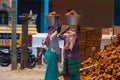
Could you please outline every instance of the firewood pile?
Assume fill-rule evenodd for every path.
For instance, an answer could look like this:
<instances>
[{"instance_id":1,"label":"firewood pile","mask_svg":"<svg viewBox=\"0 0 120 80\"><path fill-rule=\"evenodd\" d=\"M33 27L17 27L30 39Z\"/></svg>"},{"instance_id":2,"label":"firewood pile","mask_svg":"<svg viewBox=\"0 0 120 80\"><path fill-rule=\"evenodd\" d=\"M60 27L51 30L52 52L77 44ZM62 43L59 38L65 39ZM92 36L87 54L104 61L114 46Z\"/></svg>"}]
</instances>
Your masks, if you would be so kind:
<instances>
[{"instance_id":1,"label":"firewood pile","mask_svg":"<svg viewBox=\"0 0 120 80\"><path fill-rule=\"evenodd\" d=\"M120 34L118 34L111 42L104 47L104 49L99 52L98 53L95 59L91 58L89 58L86 60L82 62L81 63L81 68L82 68L95 64L96 64L98 65L94 67L89 69L82 70L80 73L81 80L120 80Z\"/></svg>"}]
</instances>

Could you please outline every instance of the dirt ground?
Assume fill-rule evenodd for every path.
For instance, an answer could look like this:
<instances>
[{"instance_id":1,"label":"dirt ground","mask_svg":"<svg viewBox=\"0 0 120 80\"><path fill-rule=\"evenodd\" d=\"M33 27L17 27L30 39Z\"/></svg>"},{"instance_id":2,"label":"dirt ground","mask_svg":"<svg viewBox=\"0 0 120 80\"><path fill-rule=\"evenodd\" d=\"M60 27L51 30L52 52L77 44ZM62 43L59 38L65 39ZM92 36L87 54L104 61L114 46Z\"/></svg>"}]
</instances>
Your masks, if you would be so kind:
<instances>
[{"instance_id":1,"label":"dirt ground","mask_svg":"<svg viewBox=\"0 0 120 80\"><path fill-rule=\"evenodd\" d=\"M25 68L24 70L20 70L18 66L18 69L16 70L11 70L11 65L10 65L6 67L1 67L0 65L0 80L44 80L44 76L46 67L44 63L43 65L36 65L35 68L31 69ZM63 70L62 69L62 64L61 63L57 65L59 65L59 71Z\"/></svg>"},{"instance_id":2,"label":"dirt ground","mask_svg":"<svg viewBox=\"0 0 120 80\"><path fill-rule=\"evenodd\" d=\"M18 69L16 70L11 70L11 66L5 67L1 67L0 65L0 80L44 80L45 66L45 65L41 66L36 66L35 68L31 69L26 68L23 70Z\"/></svg>"}]
</instances>

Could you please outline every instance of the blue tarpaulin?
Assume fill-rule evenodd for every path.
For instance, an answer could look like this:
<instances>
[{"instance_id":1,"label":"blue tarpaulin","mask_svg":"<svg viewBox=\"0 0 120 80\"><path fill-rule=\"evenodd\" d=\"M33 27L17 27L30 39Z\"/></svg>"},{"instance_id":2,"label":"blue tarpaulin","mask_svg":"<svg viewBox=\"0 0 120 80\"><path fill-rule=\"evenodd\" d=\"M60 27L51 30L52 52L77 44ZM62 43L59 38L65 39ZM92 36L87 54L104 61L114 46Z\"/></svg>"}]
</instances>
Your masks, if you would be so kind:
<instances>
[{"instance_id":1,"label":"blue tarpaulin","mask_svg":"<svg viewBox=\"0 0 120 80\"><path fill-rule=\"evenodd\" d=\"M120 26L120 0L114 0L114 25L116 26Z\"/></svg>"}]
</instances>

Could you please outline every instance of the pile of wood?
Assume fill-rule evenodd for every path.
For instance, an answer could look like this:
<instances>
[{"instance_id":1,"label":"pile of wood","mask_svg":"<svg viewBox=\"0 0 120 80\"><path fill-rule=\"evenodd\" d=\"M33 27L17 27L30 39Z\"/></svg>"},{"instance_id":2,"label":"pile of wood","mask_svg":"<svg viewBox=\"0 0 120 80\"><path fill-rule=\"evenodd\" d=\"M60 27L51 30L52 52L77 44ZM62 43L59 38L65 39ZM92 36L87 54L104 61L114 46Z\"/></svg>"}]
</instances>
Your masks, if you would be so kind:
<instances>
[{"instance_id":1,"label":"pile of wood","mask_svg":"<svg viewBox=\"0 0 120 80\"><path fill-rule=\"evenodd\" d=\"M82 68L95 64L96 64L98 65L94 67L89 69L84 70L80 72L81 80L120 80L120 34L118 34L111 42L104 47L104 49L99 52L98 53L96 57L96 58L95 62L93 58L89 58L81 63L81 68Z\"/></svg>"}]
</instances>

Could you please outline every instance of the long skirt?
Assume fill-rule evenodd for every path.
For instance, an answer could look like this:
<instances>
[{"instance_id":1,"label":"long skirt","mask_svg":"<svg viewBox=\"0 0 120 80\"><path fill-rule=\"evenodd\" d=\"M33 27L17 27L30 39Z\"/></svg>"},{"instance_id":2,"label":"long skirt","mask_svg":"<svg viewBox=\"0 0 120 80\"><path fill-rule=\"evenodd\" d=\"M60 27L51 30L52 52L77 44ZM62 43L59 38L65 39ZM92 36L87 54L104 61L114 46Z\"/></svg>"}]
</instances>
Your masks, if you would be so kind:
<instances>
[{"instance_id":1,"label":"long skirt","mask_svg":"<svg viewBox=\"0 0 120 80\"><path fill-rule=\"evenodd\" d=\"M63 67L63 71L65 80L80 80L80 71L79 73L80 65L80 59L64 59Z\"/></svg>"},{"instance_id":2,"label":"long skirt","mask_svg":"<svg viewBox=\"0 0 120 80\"><path fill-rule=\"evenodd\" d=\"M45 79L43 80L58 80L58 76L59 72L58 67L58 61L59 55L58 55L55 53L49 50L47 50L45 54L46 64L47 62L46 66Z\"/></svg>"}]
</instances>

